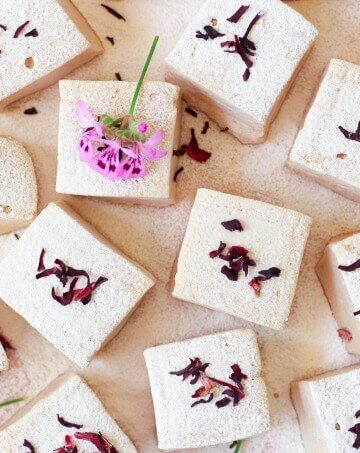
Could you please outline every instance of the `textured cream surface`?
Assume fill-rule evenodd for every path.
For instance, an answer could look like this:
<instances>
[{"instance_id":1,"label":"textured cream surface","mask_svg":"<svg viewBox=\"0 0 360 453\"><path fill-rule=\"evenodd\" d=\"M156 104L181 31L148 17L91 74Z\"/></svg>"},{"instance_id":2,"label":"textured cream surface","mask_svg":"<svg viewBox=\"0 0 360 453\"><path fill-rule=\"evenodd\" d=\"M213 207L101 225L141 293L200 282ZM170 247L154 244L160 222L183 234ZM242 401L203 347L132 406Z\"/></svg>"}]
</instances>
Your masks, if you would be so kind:
<instances>
[{"instance_id":1,"label":"textured cream surface","mask_svg":"<svg viewBox=\"0 0 360 453\"><path fill-rule=\"evenodd\" d=\"M352 427L358 423L355 413L359 410L360 396L360 367L356 366L355 368L343 369L329 375L318 376L305 381L301 381L296 384L305 389L313 405L313 413L309 414L304 414L304 417L314 417L319 423L318 429L322 431L313 434L319 436L326 445L327 449L321 451L330 453L334 452L343 453L353 453L355 449L351 446L355 442L356 436L348 431ZM310 452L320 450L314 450L312 444L305 444L306 450ZM338 430L334 427L338 422L340 429Z\"/></svg>"},{"instance_id":2,"label":"textured cream surface","mask_svg":"<svg viewBox=\"0 0 360 453\"><path fill-rule=\"evenodd\" d=\"M67 0L34 0L30 1L24 0L0 0L1 24L7 27L7 31L1 30L1 36L0 101L5 98L19 91L25 87L47 76L88 51L95 46L81 31L60 5L72 4ZM26 28L21 33L18 38L13 38L15 31L26 21L30 21ZM38 37L25 37L24 35L35 27L38 32ZM26 58L32 58L34 62L34 68L25 67ZM100 53L100 43L96 52ZM89 56L86 61L92 58Z\"/></svg>"},{"instance_id":3,"label":"textured cream surface","mask_svg":"<svg viewBox=\"0 0 360 453\"><path fill-rule=\"evenodd\" d=\"M80 161L77 149L77 142L82 130L76 115L76 104L79 99L83 100L91 110L95 117L102 114L118 117L127 114L135 87L135 83L121 82L104 82L60 81L60 87L61 105L60 103L57 191L63 193L104 197L112 197L122 199L138 199L139 202L148 200L168 202L172 201L173 177L174 164L173 149L177 149L179 140L177 126L180 105L179 88L167 83L147 83L143 86L137 106L135 120L147 123L150 131L163 130L166 134L160 149L166 150L167 154L164 158L148 162L148 173L142 178L124 181L122 180L112 181L97 173L87 164Z\"/></svg>"},{"instance_id":4,"label":"textured cream surface","mask_svg":"<svg viewBox=\"0 0 360 453\"><path fill-rule=\"evenodd\" d=\"M177 203L165 209L116 205L87 198L60 197L55 191L59 93L55 86L15 104L0 114L0 134L13 136L25 145L34 162L39 183L41 207L61 198L66 199L76 211L129 256L149 269L160 281L145 297L118 336L97 354L83 373L112 415L129 435L141 453L158 453L154 414L143 352L148 347L226 330L252 327L258 334L262 351L263 370L269 392L272 430L244 441L241 453L303 453L297 418L289 396L289 382L358 362L360 357L348 354L337 334L337 326L315 271L315 267L330 239L339 234L359 231L360 219L359 205L283 167L301 123L307 106L331 57L341 58L360 65L359 27L360 13L358 0L295 0L290 4L319 29L320 33L314 49L299 75L270 131L267 142L260 146L243 146L229 134L219 133L218 127L212 121L207 135L200 135L206 118L202 113L196 119L187 114L183 114L181 143L189 142L189 128L194 126L201 146L213 153L206 164L200 165L185 156L178 161L186 170L177 178ZM165 287L184 234L196 191L199 186L258 199L309 215L313 220L290 316L285 329L276 332L225 314L174 299ZM115 80L114 73L119 71L124 80L135 81L144 62L154 33L154 24L161 37L147 80L164 80L164 60L203 2L198 0L127 0L110 2L127 18L126 23L116 19L101 8L98 0L73 0L102 39L107 52L71 75L74 79ZM7 306L0 302L0 328L16 347L17 363L12 359L14 351L8 351L13 367L1 376L0 401L21 393L28 399L59 373L73 365L37 332ZM12 234L0 238L0 257L16 243ZM220 446L198 449L195 453L222 453L230 451L228 443ZM40 114L24 119L23 109L36 105ZM0 423L19 407L15 405L0 411ZM110 34L115 37L115 47L104 39Z\"/></svg>"},{"instance_id":5,"label":"textured cream surface","mask_svg":"<svg viewBox=\"0 0 360 453\"><path fill-rule=\"evenodd\" d=\"M7 370L9 366L9 362L5 351L2 344L0 342L0 373L1 371L5 371Z\"/></svg>"},{"instance_id":6,"label":"textured cream surface","mask_svg":"<svg viewBox=\"0 0 360 453\"><path fill-rule=\"evenodd\" d=\"M24 147L17 141L9 137L0 137L0 233L6 233L22 226L27 226L33 219L36 213L38 199L36 178L32 161Z\"/></svg>"},{"instance_id":7,"label":"textured cream surface","mask_svg":"<svg viewBox=\"0 0 360 453\"><path fill-rule=\"evenodd\" d=\"M200 85L202 89L209 90L240 111L240 115L246 115L248 123L256 121L261 124L267 123L274 105L281 96L299 63L313 43L316 36L316 29L299 14L279 0L250 0L245 3L251 7L236 25L226 20L235 13L240 6L238 0L209 0L200 10L186 29L166 60L169 66L179 72L192 81ZM264 15L253 28L249 37L257 47L256 56L252 58L254 63L249 80L245 83L242 78L246 67L238 54L226 54L219 44L224 41L233 39L235 33L239 36L243 35L254 16L262 10ZM196 31L211 23L214 17L217 21L216 29L227 36L207 41L195 37Z\"/></svg>"},{"instance_id":8,"label":"textured cream surface","mask_svg":"<svg viewBox=\"0 0 360 453\"><path fill-rule=\"evenodd\" d=\"M147 349L144 353L149 375L156 418L159 448L167 450L186 448L194 448L222 443L258 434L269 429L269 415L265 384L261 376L261 361L255 333L250 330L237 330L207 336ZM246 395L235 408L232 404L218 410L215 404L216 400L221 399L221 393L217 394L212 402L191 407L195 400L190 397L201 384L200 380L195 386L190 384L191 377L183 382L181 377L168 374L169 372L181 370L188 365L190 358L198 357L203 363L210 363L205 373L217 379L228 382L232 364L238 364L243 372L248 375L248 379L243 381Z\"/></svg>"},{"instance_id":9,"label":"textured cream surface","mask_svg":"<svg viewBox=\"0 0 360 453\"><path fill-rule=\"evenodd\" d=\"M154 283L150 276L142 271L108 243L88 226L79 224L79 219L66 212L58 205L53 203L47 206L22 236L16 245L0 265L0 297L12 308L20 314L33 326L62 352L81 366L86 366L92 357L102 346L107 339L129 315L141 298L151 287ZM51 292L53 286L58 294L65 291L57 278L52 276L36 280L36 273L42 248L46 251L44 262L46 268L53 267L55 259L59 259L69 266L88 271L91 281L96 281L101 275L109 280L94 290L91 303L84 305L76 301L65 307L52 299ZM81 278L77 287L84 287L87 279Z\"/></svg>"},{"instance_id":10,"label":"textured cream surface","mask_svg":"<svg viewBox=\"0 0 360 453\"><path fill-rule=\"evenodd\" d=\"M136 453L136 449L130 440L111 417L95 394L83 381L79 376L75 375L64 376L64 382L51 391L49 395L45 395L31 408L24 407L24 415L0 431L0 448L3 453L17 453L23 450L22 446L25 438L31 443L37 453L48 453L64 446L65 435L70 435L79 451L90 451L95 447L90 442L83 440L77 440L72 436L76 432L101 432L109 442L113 444L119 453ZM83 425L81 429L67 428L58 423L57 415L72 423Z\"/></svg>"},{"instance_id":11,"label":"textured cream surface","mask_svg":"<svg viewBox=\"0 0 360 453\"><path fill-rule=\"evenodd\" d=\"M214 309L226 312L259 324L278 329L282 328L288 317L297 282L304 249L308 236L311 222L310 218L302 214L258 201L199 188L191 213L185 236L178 259L173 295L178 298ZM241 271L237 282L230 281L221 272L221 267L228 264L219 258L211 259L209 253L218 248L220 241L230 246L243 246L249 251L248 256L256 262L256 267L250 267L248 278ZM261 290L259 298L247 283L261 271L277 266L281 272L280 276L261 283ZM220 223L233 219L239 220L245 230L232 232L225 229Z\"/></svg>"},{"instance_id":12,"label":"textured cream surface","mask_svg":"<svg viewBox=\"0 0 360 453\"><path fill-rule=\"evenodd\" d=\"M360 201L360 143L346 138L339 129L339 125L351 132L356 132L360 119L359 111L360 95L360 66L340 60L332 59L320 85L314 101L307 115L303 126L296 139L290 154L288 164L295 169L312 177L319 182L350 198ZM338 154L346 154L344 158L337 157Z\"/></svg>"}]
</instances>

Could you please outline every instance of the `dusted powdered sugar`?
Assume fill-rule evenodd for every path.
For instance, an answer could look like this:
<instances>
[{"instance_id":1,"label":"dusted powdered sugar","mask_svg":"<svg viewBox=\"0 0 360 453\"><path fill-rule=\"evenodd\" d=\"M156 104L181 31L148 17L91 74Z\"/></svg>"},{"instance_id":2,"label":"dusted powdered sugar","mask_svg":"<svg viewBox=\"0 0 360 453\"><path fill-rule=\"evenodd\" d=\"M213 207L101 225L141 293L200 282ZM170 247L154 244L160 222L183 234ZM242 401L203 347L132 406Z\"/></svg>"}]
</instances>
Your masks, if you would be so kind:
<instances>
[{"instance_id":1,"label":"dusted powdered sugar","mask_svg":"<svg viewBox=\"0 0 360 453\"><path fill-rule=\"evenodd\" d=\"M173 295L178 298L237 316L253 322L277 329L282 328L288 317L297 282L301 262L311 222L310 218L300 213L258 201L199 188L191 213L188 225L178 260ZM241 272L237 282L228 280L221 272L222 266L230 264L218 258L212 259L208 253L217 248L221 240L229 246L241 246L249 250L249 257L256 261L256 267L250 267L248 278ZM259 298L247 283L261 270L265 270L275 266L281 270L280 276L262 283ZM235 218L243 224L244 232L229 232L220 223Z\"/></svg>"},{"instance_id":2,"label":"dusted powdered sugar","mask_svg":"<svg viewBox=\"0 0 360 453\"><path fill-rule=\"evenodd\" d=\"M10 307L16 311L61 351L80 366L86 366L94 354L118 331L144 294L153 286L154 282L150 275L130 261L65 205L50 203L25 232L10 253L5 257L0 266L0 296ZM62 306L51 297L51 290L53 286L58 293L62 293L64 289L58 280L53 276L36 280L36 276L40 253L43 247L46 251L45 260L46 267L52 267L55 259L59 258L66 264L77 269L84 269L89 273L91 282L102 276L109 280L94 290L90 304L84 305L75 301L67 306Z\"/></svg>"},{"instance_id":3,"label":"dusted powdered sugar","mask_svg":"<svg viewBox=\"0 0 360 453\"><path fill-rule=\"evenodd\" d=\"M33 164L30 157L23 146L15 140L9 137L0 137L0 234L15 230L29 224L33 219L36 213L38 200L37 193L37 184Z\"/></svg>"},{"instance_id":4,"label":"dusted powdered sugar","mask_svg":"<svg viewBox=\"0 0 360 453\"><path fill-rule=\"evenodd\" d=\"M25 438L31 443L37 453L48 453L64 446L65 435L72 435L76 432L91 432L100 433L116 448L119 453L136 453L136 449L130 440L119 427L109 414L93 391L76 375L66 375L56 381L36 398L35 403L31 403L23 409L0 432L0 450L4 453L17 453L23 450L22 446ZM90 442L73 438L79 451L94 451L95 447ZM68 428L61 425L57 419L57 414L69 422L83 425L82 429Z\"/></svg>"},{"instance_id":5,"label":"dusted powdered sugar","mask_svg":"<svg viewBox=\"0 0 360 453\"><path fill-rule=\"evenodd\" d=\"M319 89L307 115L303 126L296 139L289 157L288 165L298 171L313 178L318 182L355 201L360 201L360 143L346 138L339 129L339 125L352 132L357 130L360 119L359 107L360 101L360 66L340 60L332 59L325 73Z\"/></svg>"},{"instance_id":6,"label":"dusted powdered sugar","mask_svg":"<svg viewBox=\"0 0 360 453\"><path fill-rule=\"evenodd\" d=\"M127 201L151 204L168 204L174 202L174 187L173 177L177 160L173 155L173 150L179 146L180 98L180 89L173 85L161 82L152 82L144 84L136 107L135 118L138 122L148 124L150 133L162 129L166 134L162 144L159 149L167 151L167 155L160 159L149 162L147 174L142 178L131 180L120 180L112 181L97 173L86 164L80 161L77 143L82 131L79 121L76 115L76 105L78 100L83 100L89 108L95 117L105 114L118 118L128 113L131 101L136 84L129 82L60 81L60 94L61 98L60 111L58 165L57 180L57 191L63 193L113 198L115 200L123 202Z\"/></svg>"},{"instance_id":7,"label":"dusted powdered sugar","mask_svg":"<svg viewBox=\"0 0 360 453\"><path fill-rule=\"evenodd\" d=\"M69 0L0 0L1 24L7 27L7 31L0 30L1 35L0 100L0 108L25 95L46 87L76 68L102 52L102 45L97 37L85 20ZM13 38L15 32L26 20L30 22L17 38ZM38 33L37 37L27 37L23 35L35 28ZM26 67L25 61L28 57L33 59L33 67Z\"/></svg>"},{"instance_id":8,"label":"dusted powdered sugar","mask_svg":"<svg viewBox=\"0 0 360 453\"><path fill-rule=\"evenodd\" d=\"M219 333L202 337L147 349L144 353L149 375L156 419L159 448L167 450L202 447L227 442L258 434L270 428L267 398L265 385L261 376L261 361L255 333L251 330L246 329ZM218 409L214 402L207 404L199 404L191 409L191 405L195 400L190 397L201 384L199 380L196 386L190 384L191 377L183 382L181 377L170 375L170 371L178 371L188 365L190 358L198 357L203 363L209 363L206 374L228 382L232 364L237 364L249 378L243 381L246 396L235 406L231 405Z\"/></svg>"}]
</instances>

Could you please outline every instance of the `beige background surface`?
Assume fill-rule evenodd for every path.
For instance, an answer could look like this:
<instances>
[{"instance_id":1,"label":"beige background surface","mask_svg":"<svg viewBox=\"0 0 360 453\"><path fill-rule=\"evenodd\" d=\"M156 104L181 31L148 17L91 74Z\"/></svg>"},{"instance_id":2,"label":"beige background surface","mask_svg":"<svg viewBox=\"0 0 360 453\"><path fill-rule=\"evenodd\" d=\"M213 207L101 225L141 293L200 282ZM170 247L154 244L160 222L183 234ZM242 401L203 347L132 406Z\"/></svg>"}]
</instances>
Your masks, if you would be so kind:
<instances>
[{"instance_id":1,"label":"beige background surface","mask_svg":"<svg viewBox=\"0 0 360 453\"><path fill-rule=\"evenodd\" d=\"M300 74L271 130L268 141L264 145L253 147L243 146L229 134L220 133L213 122L207 135L199 136L205 117L201 114L197 120L185 113L183 120L183 142L188 140L190 127L195 126L202 146L213 153L209 161L201 165L184 157L179 162L186 168L178 179L178 203L172 207L164 209L118 206L86 199L66 199L78 212L125 252L150 270L160 280L145 298L122 332L98 356L83 374L116 419L142 452L156 452L153 409L142 351L149 346L227 329L245 326L253 326L260 336L265 377L268 384L273 424L273 431L245 443L242 452L270 453L301 452L302 448L296 417L289 398L289 384L292 380L359 361L359 357L348 356L337 335L335 322L314 271L314 267L327 241L337 234L360 230L360 206L343 198L286 170L283 166L311 96L330 57L343 58L360 65L359 25L360 21L360 0L299 0L291 4L318 27L320 34L316 47ZM312 217L314 221L304 260L297 292L287 327L281 333L254 326L238 319L175 300L168 293L166 286L186 225L194 194L198 187L207 187L252 197L304 212ZM203 0L141 0L107 1L126 17L126 22L117 20L100 7L98 0L74 0L76 4L102 39L106 48L106 54L70 75L75 79L112 80L115 72L120 72L124 80L135 80L142 65L153 35L159 33L162 39L148 79L161 80L163 75L163 59ZM11 135L24 143L34 160L39 183L41 207L60 197L55 192L58 88L55 86L13 105L0 115L0 134ZM0 400L20 394L30 398L50 381L72 365L37 333L2 303L0 309L0 327L18 349L10 354L11 370L0 375ZM16 240L11 235L0 238L0 252L3 256ZM23 110L34 105L40 113L35 116L23 116ZM230 451L227 444L201 451L215 452ZM1 423L18 407L0 411ZM111 47L105 36L115 36L115 46Z\"/></svg>"}]
</instances>

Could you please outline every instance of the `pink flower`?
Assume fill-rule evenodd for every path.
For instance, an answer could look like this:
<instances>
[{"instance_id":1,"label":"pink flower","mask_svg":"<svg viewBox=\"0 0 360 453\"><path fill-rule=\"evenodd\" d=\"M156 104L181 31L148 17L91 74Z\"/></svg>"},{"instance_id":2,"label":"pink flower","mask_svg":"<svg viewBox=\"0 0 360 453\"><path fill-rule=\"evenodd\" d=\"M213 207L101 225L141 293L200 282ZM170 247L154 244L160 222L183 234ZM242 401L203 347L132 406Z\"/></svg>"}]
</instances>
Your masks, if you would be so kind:
<instances>
[{"instance_id":1,"label":"pink flower","mask_svg":"<svg viewBox=\"0 0 360 453\"><path fill-rule=\"evenodd\" d=\"M87 107L84 101L78 99L76 110L81 126L85 129L78 141L77 145L79 152L80 159L84 162L90 162L94 155L95 148L102 142L104 133L104 125L95 119L90 111Z\"/></svg>"},{"instance_id":2,"label":"pink flower","mask_svg":"<svg viewBox=\"0 0 360 453\"><path fill-rule=\"evenodd\" d=\"M164 157L167 153L166 151L159 151L156 149L162 142L165 135L165 131L157 131L151 135L145 143L139 143L140 151L140 152L145 154L148 157L152 159L156 159Z\"/></svg>"},{"instance_id":3,"label":"pink flower","mask_svg":"<svg viewBox=\"0 0 360 453\"><path fill-rule=\"evenodd\" d=\"M81 126L85 129L95 129L98 136L102 137L104 132L104 125L100 122L95 119L91 112L86 105L84 101L78 99L77 104L76 112L80 122Z\"/></svg>"}]
</instances>

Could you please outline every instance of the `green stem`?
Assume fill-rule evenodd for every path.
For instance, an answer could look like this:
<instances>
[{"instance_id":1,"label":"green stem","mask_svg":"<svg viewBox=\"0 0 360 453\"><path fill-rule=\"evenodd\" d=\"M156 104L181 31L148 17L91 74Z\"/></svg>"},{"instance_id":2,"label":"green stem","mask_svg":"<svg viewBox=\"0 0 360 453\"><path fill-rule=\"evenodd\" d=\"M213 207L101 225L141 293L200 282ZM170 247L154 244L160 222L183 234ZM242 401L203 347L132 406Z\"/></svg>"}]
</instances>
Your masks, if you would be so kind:
<instances>
[{"instance_id":1,"label":"green stem","mask_svg":"<svg viewBox=\"0 0 360 453\"><path fill-rule=\"evenodd\" d=\"M242 445L242 440L238 440L236 444L236 446L234 452L235 453L239 453Z\"/></svg>"},{"instance_id":2,"label":"green stem","mask_svg":"<svg viewBox=\"0 0 360 453\"><path fill-rule=\"evenodd\" d=\"M19 397L19 398L7 401L0 403L0 407L3 407L14 404L24 401L24 398L23 397Z\"/></svg>"},{"instance_id":3,"label":"green stem","mask_svg":"<svg viewBox=\"0 0 360 453\"><path fill-rule=\"evenodd\" d=\"M129 112L129 115L133 116L134 115L137 102L142 85L147 72L155 51L159 38L159 36L155 36L149 53L141 74L136 86L132 100Z\"/></svg>"}]
</instances>

